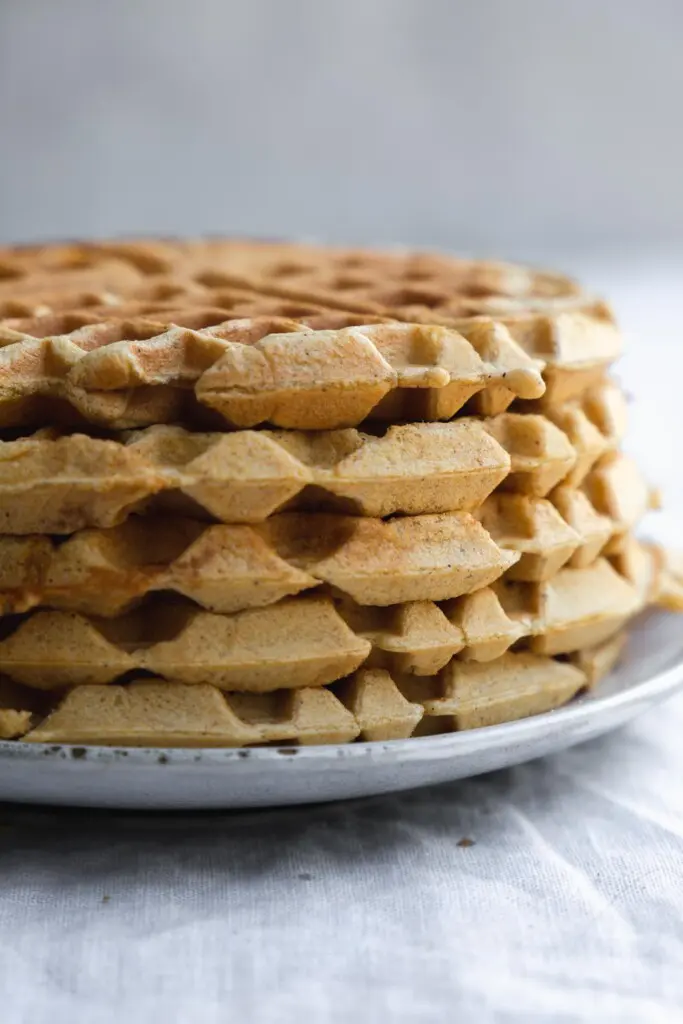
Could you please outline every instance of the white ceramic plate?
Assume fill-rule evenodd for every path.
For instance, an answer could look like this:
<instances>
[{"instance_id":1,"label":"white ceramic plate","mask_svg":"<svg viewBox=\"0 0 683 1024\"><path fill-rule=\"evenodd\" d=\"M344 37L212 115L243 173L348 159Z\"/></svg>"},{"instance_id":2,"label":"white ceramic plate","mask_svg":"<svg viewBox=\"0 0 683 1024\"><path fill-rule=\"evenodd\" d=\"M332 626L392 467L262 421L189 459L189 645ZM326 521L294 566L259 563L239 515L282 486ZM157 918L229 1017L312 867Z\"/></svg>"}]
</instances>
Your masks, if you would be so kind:
<instances>
[{"instance_id":1,"label":"white ceramic plate","mask_svg":"<svg viewBox=\"0 0 683 1024\"><path fill-rule=\"evenodd\" d=\"M463 778L516 764L567 748L617 728L683 686L683 619L672 615L648 613L635 624L621 666L592 693L552 712L517 722L458 733L397 741L311 747L199 750L52 746L0 741L0 800L81 806L141 809L245 808L317 802L373 795Z\"/></svg>"}]
</instances>

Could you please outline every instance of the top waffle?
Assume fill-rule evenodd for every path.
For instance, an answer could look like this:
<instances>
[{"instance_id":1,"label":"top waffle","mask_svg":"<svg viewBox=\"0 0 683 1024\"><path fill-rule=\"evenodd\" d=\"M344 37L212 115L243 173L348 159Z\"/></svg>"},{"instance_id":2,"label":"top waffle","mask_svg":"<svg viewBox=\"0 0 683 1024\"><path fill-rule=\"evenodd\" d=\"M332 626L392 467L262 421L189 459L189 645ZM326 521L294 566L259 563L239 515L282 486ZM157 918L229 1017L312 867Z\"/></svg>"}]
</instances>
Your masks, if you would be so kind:
<instances>
[{"instance_id":1,"label":"top waffle","mask_svg":"<svg viewBox=\"0 0 683 1024\"><path fill-rule=\"evenodd\" d=\"M249 427L264 423L296 429L330 429L356 425L369 418L386 421L449 419L467 403L470 411L492 416L505 410L515 398L566 401L596 384L619 351L619 336L607 310L563 278L510 267L415 254L383 254L237 242L115 244L1 251L0 264L0 425L89 422L120 430L200 416L208 425Z\"/></svg>"}]
</instances>

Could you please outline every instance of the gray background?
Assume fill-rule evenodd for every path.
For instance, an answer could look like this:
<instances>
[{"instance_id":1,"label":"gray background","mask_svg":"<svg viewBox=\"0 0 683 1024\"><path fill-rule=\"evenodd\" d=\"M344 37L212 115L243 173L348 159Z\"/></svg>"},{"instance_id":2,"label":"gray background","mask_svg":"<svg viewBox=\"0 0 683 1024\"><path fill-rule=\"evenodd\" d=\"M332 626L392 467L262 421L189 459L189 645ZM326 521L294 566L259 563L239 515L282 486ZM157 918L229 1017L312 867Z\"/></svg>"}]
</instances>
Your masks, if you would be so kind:
<instances>
[{"instance_id":1,"label":"gray background","mask_svg":"<svg viewBox=\"0 0 683 1024\"><path fill-rule=\"evenodd\" d=\"M681 129L683 5L679 0L456 0L227 0L0 0L0 237L5 240L145 232L234 232L366 242L405 242L522 257L559 253L645 252L676 247L683 238L683 133Z\"/></svg>"}]
</instances>

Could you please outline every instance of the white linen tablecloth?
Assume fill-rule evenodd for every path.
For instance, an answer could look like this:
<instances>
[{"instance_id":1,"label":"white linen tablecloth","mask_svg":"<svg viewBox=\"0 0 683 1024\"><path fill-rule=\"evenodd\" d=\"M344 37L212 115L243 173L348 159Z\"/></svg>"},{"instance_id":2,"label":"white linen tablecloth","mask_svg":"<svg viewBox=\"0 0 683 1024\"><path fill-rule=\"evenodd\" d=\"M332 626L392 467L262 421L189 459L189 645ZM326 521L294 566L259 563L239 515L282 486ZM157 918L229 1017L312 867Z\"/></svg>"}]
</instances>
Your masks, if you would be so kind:
<instances>
[{"instance_id":1,"label":"white linen tablecloth","mask_svg":"<svg viewBox=\"0 0 683 1024\"><path fill-rule=\"evenodd\" d=\"M683 1020L683 694L619 733L546 759L462 783L347 804L277 811L162 816L0 807L0 1021L4 1024L221 1024L232 1020L268 1024L441 1021L506 1022L666 1022ZM665 488L669 511L659 517L658 533L671 543L679 537L683 503L680 447L683 436L680 273L669 269L589 271L597 286L612 293L629 335L629 350L620 372L636 400L631 448Z\"/></svg>"}]
</instances>

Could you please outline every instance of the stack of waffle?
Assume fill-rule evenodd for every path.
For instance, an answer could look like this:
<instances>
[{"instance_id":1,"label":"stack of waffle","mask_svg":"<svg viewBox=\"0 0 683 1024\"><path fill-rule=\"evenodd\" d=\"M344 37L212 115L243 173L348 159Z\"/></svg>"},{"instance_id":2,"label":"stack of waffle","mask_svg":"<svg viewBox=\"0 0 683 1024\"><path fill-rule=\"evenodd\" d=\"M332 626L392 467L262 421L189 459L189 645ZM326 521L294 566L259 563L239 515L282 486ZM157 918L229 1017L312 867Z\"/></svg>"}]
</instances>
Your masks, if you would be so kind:
<instances>
[{"instance_id":1,"label":"stack of waffle","mask_svg":"<svg viewBox=\"0 0 683 1024\"><path fill-rule=\"evenodd\" d=\"M621 344L608 308L560 276L421 254L383 254L276 244L202 241L89 245L0 250L0 737L50 743L205 746L386 740L488 725L556 708L597 681L619 657L627 621L654 599L678 607L680 589L661 552L636 540L633 530L654 499L636 466L618 450L625 426L624 396L607 375Z\"/></svg>"}]
</instances>

